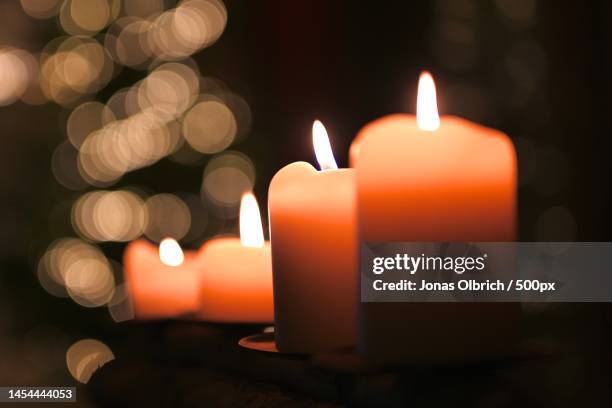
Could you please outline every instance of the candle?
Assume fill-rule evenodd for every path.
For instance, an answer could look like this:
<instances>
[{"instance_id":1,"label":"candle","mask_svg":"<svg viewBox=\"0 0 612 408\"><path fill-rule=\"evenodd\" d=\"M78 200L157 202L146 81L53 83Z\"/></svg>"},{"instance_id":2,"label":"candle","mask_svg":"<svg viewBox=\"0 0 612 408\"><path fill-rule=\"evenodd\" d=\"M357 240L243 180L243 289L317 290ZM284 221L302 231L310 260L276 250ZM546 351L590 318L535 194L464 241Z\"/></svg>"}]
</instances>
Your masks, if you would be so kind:
<instances>
[{"instance_id":1,"label":"candle","mask_svg":"<svg viewBox=\"0 0 612 408\"><path fill-rule=\"evenodd\" d=\"M199 251L199 261L202 266L199 316L202 320L218 322L265 323L273 322L274 316L272 282L272 268L269 242L264 241L261 218L257 202L252 193L246 193L242 198L240 212L240 237L222 237L213 239L205 243Z\"/></svg>"},{"instance_id":2,"label":"candle","mask_svg":"<svg viewBox=\"0 0 612 408\"><path fill-rule=\"evenodd\" d=\"M354 345L356 332L357 266L356 215L354 181L354 169L337 169L326 131L322 124L316 120L313 126L313 143L321 172L305 162L295 162L283 168L273 177L269 189L269 207L274 287L275 325L275 339L278 350L282 352L307 353L334 349L338 347Z\"/></svg>"},{"instance_id":3,"label":"candle","mask_svg":"<svg viewBox=\"0 0 612 408\"><path fill-rule=\"evenodd\" d=\"M158 248L154 245L144 240L133 241L127 247L124 253L124 268L125 278L134 308L135 317L146 319L168 318L186 315L197 311L199 304L198 290L199 286L199 276L195 254L191 252L183 253L178 243L174 239L163 239Z\"/></svg>"},{"instance_id":4,"label":"candle","mask_svg":"<svg viewBox=\"0 0 612 408\"><path fill-rule=\"evenodd\" d=\"M370 123L360 131L351 147L351 163L356 169L358 214L360 240L378 242L511 241L515 239L516 159L512 143L505 134L456 117L438 117L435 86L431 76L425 72L420 78L417 102L417 116L402 114L391 115ZM432 303L361 303L359 347L362 352L384 360L413 359L471 359L506 353L513 347L516 336L516 324L520 310L518 304Z\"/></svg>"}]
</instances>

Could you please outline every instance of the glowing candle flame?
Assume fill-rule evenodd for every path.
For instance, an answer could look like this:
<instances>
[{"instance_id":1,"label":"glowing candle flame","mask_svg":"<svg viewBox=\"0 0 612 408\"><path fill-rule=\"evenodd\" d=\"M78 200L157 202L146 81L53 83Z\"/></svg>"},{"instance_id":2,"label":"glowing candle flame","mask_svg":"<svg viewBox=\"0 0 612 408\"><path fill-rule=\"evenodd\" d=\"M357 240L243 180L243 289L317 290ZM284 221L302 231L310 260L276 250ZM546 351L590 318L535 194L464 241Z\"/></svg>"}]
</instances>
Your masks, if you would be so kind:
<instances>
[{"instance_id":1,"label":"glowing candle flame","mask_svg":"<svg viewBox=\"0 0 612 408\"><path fill-rule=\"evenodd\" d=\"M314 121L312 129L313 143L316 157L321 170L332 170L338 168L331 147L328 135L326 130L322 123L318 120Z\"/></svg>"},{"instance_id":2,"label":"glowing candle flame","mask_svg":"<svg viewBox=\"0 0 612 408\"><path fill-rule=\"evenodd\" d=\"M179 266L183 263L184 259L184 255L182 250L180 246L177 241L171 238L165 238L160 242L159 249L159 254L161 262L166 265L171 266Z\"/></svg>"},{"instance_id":3,"label":"glowing candle flame","mask_svg":"<svg viewBox=\"0 0 612 408\"><path fill-rule=\"evenodd\" d=\"M240 236L242 245L246 247L264 247L264 238L261 218L258 204L255 196L251 193L245 193L242 197L240 209L240 215L239 219L240 227Z\"/></svg>"},{"instance_id":4,"label":"glowing candle flame","mask_svg":"<svg viewBox=\"0 0 612 408\"><path fill-rule=\"evenodd\" d=\"M433 78L429 72L423 71L420 76L418 85L417 104L416 112L417 120L417 124L420 129L428 131L434 131L438 129L440 125L440 121L438 113L435 84Z\"/></svg>"}]
</instances>

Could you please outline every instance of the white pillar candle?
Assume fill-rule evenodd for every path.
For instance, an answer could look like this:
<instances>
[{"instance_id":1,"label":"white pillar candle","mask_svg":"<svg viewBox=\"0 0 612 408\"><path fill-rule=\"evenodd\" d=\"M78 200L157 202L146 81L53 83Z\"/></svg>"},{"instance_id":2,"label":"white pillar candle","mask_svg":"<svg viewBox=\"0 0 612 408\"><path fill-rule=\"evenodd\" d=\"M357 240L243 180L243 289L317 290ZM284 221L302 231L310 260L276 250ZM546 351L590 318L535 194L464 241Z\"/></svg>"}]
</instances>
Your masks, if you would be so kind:
<instances>
[{"instance_id":1,"label":"white pillar candle","mask_svg":"<svg viewBox=\"0 0 612 408\"><path fill-rule=\"evenodd\" d=\"M282 352L306 353L329 350L340 347L354 345L356 333L357 266L356 219L354 169L337 169L325 128L318 120L313 126L313 141L321 172L306 162L295 162L281 169L274 177L269 188L269 205L274 289L276 346Z\"/></svg>"},{"instance_id":2,"label":"white pillar candle","mask_svg":"<svg viewBox=\"0 0 612 408\"><path fill-rule=\"evenodd\" d=\"M434 82L429 74L423 74L420 81L416 116L404 114L391 115L372 122L361 130L351 147L351 164L356 168L357 198L361 240L374 242L420 242L511 241L515 240L516 172L516 157L512 142L505 134L456 117L438 117ZM515 346L520 305L500 303L368 303L361 306L360 349L371 357L393 362L403 360L470 360L495 356L509 352Z\"/></svg>"}]
</instances>

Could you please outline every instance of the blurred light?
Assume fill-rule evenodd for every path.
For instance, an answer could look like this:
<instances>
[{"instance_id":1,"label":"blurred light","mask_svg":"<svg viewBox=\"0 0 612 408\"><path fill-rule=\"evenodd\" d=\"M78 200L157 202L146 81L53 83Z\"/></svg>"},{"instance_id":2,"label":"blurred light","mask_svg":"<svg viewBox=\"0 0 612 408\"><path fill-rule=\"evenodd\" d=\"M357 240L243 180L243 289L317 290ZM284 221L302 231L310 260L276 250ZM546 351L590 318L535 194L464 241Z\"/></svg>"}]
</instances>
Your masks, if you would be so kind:
<instances>
[{"instance_id":1,"label":"blurred light","mask_svg":"<svg viewBox=\"0 0 612 408\"><path fill-rule=\"evenodd\" d=\"M59 15L62 28L68 33L74 35L91 35L100 31L113 21L118 15L121 7L120 0L65 0L60 9Z\"/></svg>"},{"instance_id":2,"label":"blurred light","mask_svg":"<svg viewBox=\"0 0 612 408\"><path fill-rule=\"evenodd\" d=\"M106 32L104 42L112 57L117 63L137 69L145 69L153 56L147 42L147 37L153 28L152 22L133 17L123 17L115 22Z\"/></svg>"},{"instance_id":3,"label":"blurred light","mask_svg":"<svg viewBox=\"0 0 612 408\"><path fill-rule=\"evenodd\" d=\"M264 238L260 210L256 198L251 192L243 194L241 202L239 222L240 224L240 234L241 244L246 247L264 247Z\"/></svg>"},{"instance_id":4,"label":"blurred light","mask_svg":"<svg viewBox=\"0 0 612 408\"><path fill-rule=\"evenodd\" d=\"M44 103L48 100L43 93L40 84L40 67L38 58L22 50L23 59L22 60L27 67L28 77L28 84L24 92L21 97L21 99L24 103L32 105L40 105Z\"/></svg>"},{"instance_id":5,"label":"blurred light","mask_svg":"<svg viewBox=\"0 0 612 408\"><path fill-rule=\"evenodd\" d=\"M25 51L12 48L0 48L0 106L12 104L22 96L27 89L30 79L28 67L26 60L32 56Z\"/></svg>"},{"instance_id":6,"label":"blurred light","mask_svg":"<svg viewBox=\"0 0 612 408\"><path fill-rule=\"evenodd\" d=\"M237 126L236 136L234 139L235 142L245 137L249 132L251 125L251 111L249 106L245 100L240 96L231 91L227 85L217 78L209 77L201 77L200 84L201 95L198 101L215 101L226 105L233 115Z\"/></svg>"},{"instance_id":7,"label":"blurred light","mask_svg":"<svg viewBox=\"0 0 612 408\"><path fill-rule=\"evenodd\" d=\"M548 209L541 213L535 224L535 241L544 242L571 242L576 240L576 221L570 210L565 207L557 206Z\"/></svg>"},{"instance_id":8,"label":"blurred light","mask_svg":"<svg viewBox=\"0 0 612 408\"><path fill-rule=\"evenodd\" d=\"M417 119L417 125L421 130L430 131L434 131L438 129L440 125L440 121L438 113L435 83L430 73L426 71L421 73L418 84L417 105L416 113Z\"/></svg>"},{"instance_id":9,"label":"blurred light","mask_svg":"<svg viewBox=\"0 0 612 408\"><path fill-rule=\"evenodd\" d=\"M203 196L219 207L236 210L241 199L243 193L252 190L255 178L255 171L252 162L243 154L236 152L228 152L211 159L205 169L202 188ZM239 215L234 211L219 214L225 217L233 218Z\"/></svg>"},{"instance_id":10,"label":"blurred light","mask_svg":"<svg viewBox=\"0 0 612 408\"><path fill-rule=\"evenodd\" d=\"M208 212L199 196L192 194L183 194L181 197L184 203L188 206L191 220L191 225L189 231L182 239L183 242L193 242L198 240L204 236L208 223Z\"/></svg>"},{"instance_id":11,"label":"blurred light","mask_svg":"<svg viewBox=\"0 0 612 408\"><path fill-rule=\"evenodd\" d=\"M86 37L69 37L60 41L51 42L46 48L41 57L41 71L40 80L42 91L46 97L62 105L71 105L84 95L98 91L112 79L113 73L113 66L107 50L94 40Z\"/></svg>"},{"instance_id":12,"label":"blurred light","mask_svg":"<svg viewBox=\"0 0 612 408\"><path fill-rule=\"evenodd\" d=\"M45 19L50 18L54 16L58 13L60 5L63 0L20 0L22 7L26 14L32 17L39 19Z\"/></svg>"},{"instance_id":13,"label":"blurred light","mask_svg":"<svg viewBox=\"0 0 612 408\"><path fill-rule=\"evenodd\" d=\"M73 206L72 217L73 226L78 233L86 238L96 241L114 241L123 242L133 240L142 234L147 221L142 199L136 194L126 190L114 191L106 191L102 190L88 193L80 197Z\"/></svg>"},{"instance_id":14,"label":"blurred light","mask_svg":"<svg viewBox=\"0 0 612 408\"><path fill-rule=\"evenodd\" d=\"M148 75L148 77L140 83L138 94L138 103L141 109L144 110L151 108L155 110L156 114L167 120L171 120L180 116L193 104L199 92L199 82L197 73L191 68L184 64L176 63L167 63L158 67Z\"/></svg>"},{"instance_id":15,"label":"blurred light","mask_svg":"<svg viewBox=\"0 0 612 408\"><path fill-rule=\"evenodd\" d=\"M104 257L86 257L75 259L66 269L64 273L65 286L71 298L77 303L85 307L98 307L106 304L112 298L115 287L115 281L112 269L108 260Z\"/></svg>"},{"instance_id":16,"label":"blurred light","mask_svg":"<svg viewBox=\"0 0 612 408\"><path fill-rule=\"evenodd\" d=\"M218 101L211 100L200 102L193 106L185 116L183 120L183 133L186 140L195 150L209 154L217 153L229 147L234 140L237 132L237 126L235 118L231 110L224 104Z\"/></svg>"},{"instance_id":17,"label":"blurred light","mask_svg":"<svg viewBox=\"0 0 612 408\"><path fill-rule=\"evenodd\" d=\"M99 102L92 101L84 103L75 108L71 113L67 121L67 136L70 141L76 148L80 147L85 139L93 132L100 129L105 125L115 119L111 110L105 105Z\"/></svg>"},{"instance_id":18,"label":"blurred light","mask_svg":"<svg viewBox=\"0 0 612 408\"><path fill-rule=\"evenodd\" d=\"M171 238L165 238L160 242L159 249L159 253L160 261L165 265L174 267L179 266L184 262L184 255L182 250L180 246L177 241Z\"/></svg>"},{"instance_id":19,"label":"blurred light","mask_svg":"<svg viewBox=\"0 0 612 408\"><path fill-rule=\"evenodd\" d=\"M159 115L159 111L152 108L148 109L121 121L112 122L103 128L90 134L81 145L79 156L79 170L84 179L93 185L108 185L117 181L121 176L127 172L153 164L163 157L172 153L177 149L180 141L179 124L173 121L167 123L163 115Z\"/></svg>"},{"instance_id":20,"label":"blurred light","mask_svg":"<svg viewBox=\"0 0 612 408\"><path fill-rule=\"evenodd\" d=\"M55 148L51 161L51 169L56 180L65 187L72 190L81 190L87 187L88 184L80 175L77 164L78 152L68 141L64 141Z\"/></svg>"},{"instance_id":21,"label":"blurred light","mask_svg":"<svg viewBox=\"0 0 612 408\"><path fill-rule=\"evenodd\" d=\"M181 164L189 166L198 166L204 163L204 158L203 154L193 149L189 143L182 143L180 147L172 154L170 158L175 161Z\"/></svg>"},{"instance_id":22,"label":"blurred light","mask_svg":"<svg viewBox=\"0 0 612 408\"><path fill-rule=\"evenodd\" d=\"M37 271L39 281L45 290L55 296L64 297L68 295L78 304L88 307L94 307L103 305L111 299L114 289L114 276L108 260L98 248L79 239L73 238L63 238L55 241L49 246L39 261Z\"/></svg>"},{"instance_id":23,"label":"blurred light","mask_svg":"<svg viewBox=\"0 0 612 408\"><path fill-rule=\"evenodd\" d=\"M92 375L96 370L115 358L113 353L108 346L98 340L90 339L82 339L70 346L66 353L66 364L71 375L78 381L82 383L87 383L90 379Z\"/></svg>"},{"instance_id":24,"label":"blurred light","mask_svg":"<svg viewBox=\"0 0 612 408\"><path fill-rule=\"evenodd\" d=\"M112 112L113 117L117 120L126 119L129 115L126 111L126 98L132 87L127 87L121 89L117 91L108 99L106 103L106 107Z\"/></svg>"},{"instance_id":25,"label":"blurred light","mask_svg":"<svg viewBox=\"0 0 612 408\"><path fill-rule=\"evenodd\" d=\"M112 319L117 323L134 319L134 313L133 306L130 299L127 284L120 284L115 289L114 294L108 305L108 309Z\"/></svg>"},{"instance_id":26,"label":"blurred light","mask_svg":"<svg viewBox=\"0 0 612 408\"><path fill-rule=\"evenodd\" d=\"M147 215L147 224L145 228L145 235L155 242L159 242L166 237L171 237L178 240L184 237L189 231L191 224L191 216L189 208L179 197L171 194L158 194L147 199L144 204Z\"/></svg>"},{"instance_id":27,"label":"blurred light","mask_svg":"<svg viewBox=\"0 0 612 408\"><path fill-rule=\"evenodd\" d=\"M223 4L216 0L185 0L174 9L161 13L153 22L154 28L148 32L148 46L157 58L164 60L177 60L182 59L215 42L223 32L227 21L227 13Z\"/></svg>"},{"instance_id":28,"label":"blurred light","mask_svg":"<svg viewBox=\"0 0 612 408\"><path fill-rule=\"evenodd\" d=\"M337 169L338 167L335 160L327 132L323 124L319 120L315 120L312 127L312 137L315 155L322 171Z\"/></svg>"},{"instance_id":29,"label":"blurred light","mask_svg":"<svg viewBox=\"0 0 612 408\"><path fill-rule=\"evenodd\" d=\"M125 14L129 16L139 17L145 19L149 17L154 14L158 14L164 11L164 0L125 0L123 6Z\"/></svg>"}]
</instances>

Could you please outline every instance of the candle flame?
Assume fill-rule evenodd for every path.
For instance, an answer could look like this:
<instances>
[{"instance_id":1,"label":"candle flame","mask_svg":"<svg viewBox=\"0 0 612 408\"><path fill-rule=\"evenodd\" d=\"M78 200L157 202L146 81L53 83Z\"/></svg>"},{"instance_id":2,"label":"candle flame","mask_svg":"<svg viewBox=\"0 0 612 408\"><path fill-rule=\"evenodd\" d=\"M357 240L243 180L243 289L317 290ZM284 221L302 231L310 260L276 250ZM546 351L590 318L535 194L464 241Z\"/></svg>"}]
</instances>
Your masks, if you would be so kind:
<instances>
[{"instance_id":1,"label":"candle flame","mask_svg":"<svg viewBox=\"0 0 612 408\"><path fill-rule=\"evenodd\" d=\"M183 263L184 259L184 255L182 250L180 246L177 241L171 238L165 238L160 242L159 249L159 254L161 262L166 265L171 266L179 266Z\"/></svg>"},{"instance_id":2,"label":"candle flame","mask_svg":"<svg viewBox=\"0 0 612 408\"><path fill-rule=\"evenodd\" d=\"M255 196L251 193L245 193L242 197L241 201L239 222L240 224L240 236L242 245L246 247L264 247L264 238L262 224L259 207Z\"/></svg>"},{"instance_id":3,"label":"candle flame","mask_svg":"<svg viewBox=\"0 0 612 408\"><path fill-rule=\"evenodd\" d=\"M418 85L417 104L416 112L417 120L417 125L420 129L428 131L434 131L438 129L440 125L440 121L438 113L435 84L433 78L429 72L423 71L420 76Z\"/></svg>"},{"instance_id":4,"label":"candle flame","mask_svg":"<svg viewBox=\"0 0 612 408\"><path fill-rule=\"evenodd\" d=\"M323 124L319 120L315 120L312 127L312 135L315 154L321 170L332 170L338 168L331 147L327 132Z\"/></svg>"}]
</instances>

